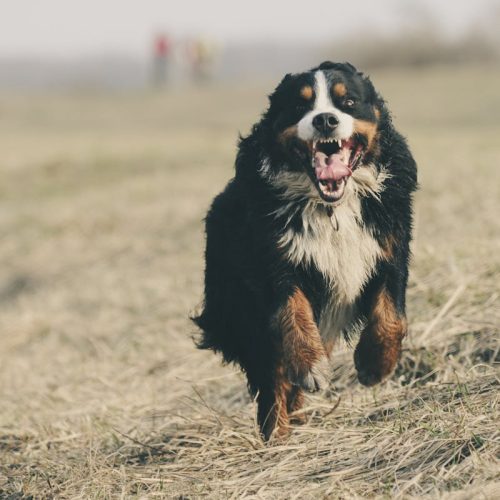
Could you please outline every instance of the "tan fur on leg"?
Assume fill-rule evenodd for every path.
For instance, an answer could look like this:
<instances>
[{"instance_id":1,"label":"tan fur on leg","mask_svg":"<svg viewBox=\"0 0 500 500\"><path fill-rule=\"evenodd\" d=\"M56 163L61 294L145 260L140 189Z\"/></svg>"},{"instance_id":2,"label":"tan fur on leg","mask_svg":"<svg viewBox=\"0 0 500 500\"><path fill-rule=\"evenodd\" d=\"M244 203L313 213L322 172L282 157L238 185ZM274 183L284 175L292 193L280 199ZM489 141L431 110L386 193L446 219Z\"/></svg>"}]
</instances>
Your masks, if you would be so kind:
<instances>
[{"instance_id":1,"label":"tan fur on leg","mask_svg":"<svg viewBox=\"0 0 500 500\"><path fill-rule=\"evenodd\" d=\"M268 409L265 419L261 425L261 431L264 436L265 440L274 439L282 439L289 435L289 422L287 401L288 395L292 387L290 383L285 377L283 368L279 366L276 371L274 390L273 393L274 397L274 401Z\"/></svg>"},{"instance_id":2,"label":"tan fur on leg","mask_svg":"<svg viewBox=\"0 0 500 500\"><path fill-rule=\"evenodd\" d=\"M360 382L365 385L370 386L380 382L392 373L399 359L401 350L401 343L407 331L407 325L406 318L399 315L392 299L383 286L376 295L370 315L368 324L361 337L355 353L355 362Z\"/></svg>"},{"instance_id":3,"label":"tan fur on leg","mask_svg":"<svg viewBox=\"0 0 500 500\"><path fill-rule=\"evenodd\" d=\"M315 391L325 387L328 382L328 364L325 350L315 321L310 303L301 290L297 288L289 298L279 317L279 326L282 333L283 342L282 346L285 365L289 379L292 383L310 391Z\"/></svg>"},{"instance_id":4,"label":"tan fur on leg","mask_svg":"<svg viewBox=\"0 0 500 500\"><path fill-rule=\"evenodd\" d=\"M307 419L305 414L300 412L303 406L304 400L304 394L301 388L293 385L288 395L287 406L290 419L290 422L294 424L304 424Z\"/></svg>"}]
</instances>

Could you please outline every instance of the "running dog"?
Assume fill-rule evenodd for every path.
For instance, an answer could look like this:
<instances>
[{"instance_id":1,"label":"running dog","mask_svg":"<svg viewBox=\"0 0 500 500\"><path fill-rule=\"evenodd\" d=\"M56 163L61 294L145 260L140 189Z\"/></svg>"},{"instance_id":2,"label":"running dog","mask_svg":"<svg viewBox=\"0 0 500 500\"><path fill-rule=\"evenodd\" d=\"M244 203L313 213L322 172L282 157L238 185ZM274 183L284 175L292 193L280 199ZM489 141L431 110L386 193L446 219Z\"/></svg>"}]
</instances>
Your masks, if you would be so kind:
<instances>
[{"instance_id":1,"label":"running dog","mask_svg":"<svg viewBox=\"0 0 500 500\"><path fill-rule=\"evenodd\" d=\"M305 391L317 391L327 386L330 353L338 336L359 334L354 360L360 382L368 387L380 382L392 373L399 359L402 341L407 331L405 304L412 226L412 194L417 186L416 164L405 140L395 129L385 102L368 78L349 63L326 62L301 74L287 74L269 98L269 106L249 135L240 139L234 177L214 200L206 218L206 265L203 311L193 319L202 332L198 347L221 352L225 361L239 364L247 376L249 391L257 398L258 422L264 439L286 436L295 413L301 408Z\"/></svg>"}]
</instances>

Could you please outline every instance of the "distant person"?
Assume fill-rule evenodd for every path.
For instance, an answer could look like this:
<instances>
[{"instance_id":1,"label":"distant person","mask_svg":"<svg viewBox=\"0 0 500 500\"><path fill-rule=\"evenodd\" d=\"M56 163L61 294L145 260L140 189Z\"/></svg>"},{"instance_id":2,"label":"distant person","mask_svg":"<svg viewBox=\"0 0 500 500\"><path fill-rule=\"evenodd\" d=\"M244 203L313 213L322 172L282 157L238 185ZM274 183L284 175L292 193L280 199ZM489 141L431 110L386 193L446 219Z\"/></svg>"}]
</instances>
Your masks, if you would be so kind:
<instances>
[{"instance_id":1,"label":"distant person","mask_svg":"<svg viewBox=\"0 0 500 500\"><path fill-rule=\"evenodd\" d=\"M191 42L189 49L192 71L193 80L198 83L206 82L212 78L214 69L216 52L215 44L210 40L202 38L199 38Z\"/></svg>"},{"instance_id":2,"label":"distant person","mask_svg":"<svg viewBox=\"0 0 500 500\"><path fill-rule=\"evenodd\" d=\"M168 37L164 34L159 34L154 38L153 51L153 84L157 87L163 87L167 82L172 49L172 44Z\"/></svg>"}]
</instances>

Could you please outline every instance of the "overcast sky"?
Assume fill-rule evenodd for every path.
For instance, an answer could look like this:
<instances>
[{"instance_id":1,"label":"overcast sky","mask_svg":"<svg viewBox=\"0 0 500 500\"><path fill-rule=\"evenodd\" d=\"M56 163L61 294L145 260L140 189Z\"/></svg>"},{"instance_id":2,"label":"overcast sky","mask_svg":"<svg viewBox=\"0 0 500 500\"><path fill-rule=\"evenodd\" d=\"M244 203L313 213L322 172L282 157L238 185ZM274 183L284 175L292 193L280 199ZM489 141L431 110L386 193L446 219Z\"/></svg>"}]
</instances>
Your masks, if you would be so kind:
<instances>
[{"instance_id":1,"label":"overcast sky","mask_svg":"<svg viewBox=\"0 0 500 500\"><path fill-rule=\"evenodd\" d=\"M324 41L358 33L362 26L367 37L370 29L391 33L409 27L422 16L418 5L427 5L428 13L446 36L454 36L487 19L494 10L499 8L500 0L319 0L315 1L227 0L0 0L0 56L61 56L66 57L110 53L141 55L147 49L154 32L164 30L179 38L201 34L226 42L255 40L296 41Z\"/></svg>"}]
</instances>

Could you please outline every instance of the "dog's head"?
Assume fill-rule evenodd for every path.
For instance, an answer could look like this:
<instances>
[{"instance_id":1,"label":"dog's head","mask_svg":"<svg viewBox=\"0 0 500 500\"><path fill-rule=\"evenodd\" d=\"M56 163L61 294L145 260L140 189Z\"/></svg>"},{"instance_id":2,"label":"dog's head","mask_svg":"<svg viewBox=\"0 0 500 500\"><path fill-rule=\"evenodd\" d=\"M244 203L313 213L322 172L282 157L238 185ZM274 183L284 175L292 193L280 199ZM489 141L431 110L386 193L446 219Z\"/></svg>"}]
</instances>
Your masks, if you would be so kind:
<instances>
[{"instance_id":1,"label":"dog's head","mask_svg":"<svg viewBox=\"0 0 500 500\"><path fill-rule=\"evenodd\" d=\"M313 184L317 191L313 190L314 196L319 195L323 202L338 204L343 197L354 171L370 162L377 153L379 136L379 124L383 102L374 89L369 79L361 74L351 64L325 62L318 67L302 74L286 75L270 97L270 106L264 117L270 139L268 146L273 159L272 174L274 178L283 173L306 173L309 178L309 188Z\"/></svg>"}]
</instances>

